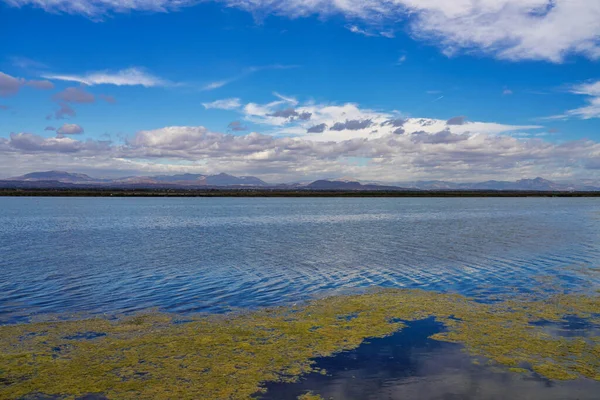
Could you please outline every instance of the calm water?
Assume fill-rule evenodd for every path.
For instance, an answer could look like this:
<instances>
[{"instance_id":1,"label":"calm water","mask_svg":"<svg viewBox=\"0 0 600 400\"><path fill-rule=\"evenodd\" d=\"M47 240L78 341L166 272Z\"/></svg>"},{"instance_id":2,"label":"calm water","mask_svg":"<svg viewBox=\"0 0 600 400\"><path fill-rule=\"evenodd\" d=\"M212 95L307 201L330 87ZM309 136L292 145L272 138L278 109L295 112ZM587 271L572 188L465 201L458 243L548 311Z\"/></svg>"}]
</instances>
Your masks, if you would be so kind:
<instances>
[{"instance_id":1,"label":"calm water","mask_svg":"<svg viewBox=\"0 0 600 400\"><path fill-rule=\"evenodd\" d=\"M439 342L427 337L443 330L443 326L431 319L410 323L407 328L389 337L371 340L355 350L342 353L334 357L317 359L318 366L329 371L326 376L316 373L310 374L293 384L269 384L264 400L293 400L307 391L318 392L324 399L362 400L366 399L409 400L597 400L600 396L600 382L582 380L558 382L547 380L535 375L525 376L472 363L471 357L462 351L462 346L458 344Z\"/></svg>"},{"instance_id":2,"label":"calm water","mask_svg":"<svg viewBox=\"0 0 600 400\"><path fill-rule=\"evenodd\" d=\"M36 314L81 312L90 313L126 312L155 307L172 312L223 311L230 307L254 307L294 302L316 295L376 285L403 287L419 287L472 294L531 287L534 275L560 275L573 285L580 283L576 270L600 266L600 200L592 198L580 199L525 198L519 199L336 199L324 198L302 199L187 198L175 199L85 198L0 198L0 323L15 322Z\"/></svg>"}]
</instances>

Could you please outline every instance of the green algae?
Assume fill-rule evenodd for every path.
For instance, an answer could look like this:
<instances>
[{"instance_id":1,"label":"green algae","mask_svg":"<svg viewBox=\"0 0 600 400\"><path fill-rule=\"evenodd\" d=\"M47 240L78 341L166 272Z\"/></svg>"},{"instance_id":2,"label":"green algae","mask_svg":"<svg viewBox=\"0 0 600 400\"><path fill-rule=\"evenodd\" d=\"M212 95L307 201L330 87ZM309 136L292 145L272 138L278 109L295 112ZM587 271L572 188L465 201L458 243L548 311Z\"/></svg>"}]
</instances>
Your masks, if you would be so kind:
<instances>
[{"instance_id":1,"label":"green algae","mask_svg":"<svg viewBox=\"0 0 600 400\"><path fill-rule=\"evenodd\" d=\"M297 397L298 400L324 400L323 397L317 394L315 394L312 392L308 392Z\"/></svg>"},{"instance_id":2,"label":"green algae","mask_svg":"<svg viewBox=\"0 0 600 400\"><path fill-rule=\"evenodd\" d=\"M554 337L533 323L541 321L560 322L571 316L597 321L600 310L600 296L562 294L541 299L514 298L492 303L482 303L460 295L401 289L384 289L356 295L335 296L312 301L300 306L272 308L244 313L188 318L182 323L177 316L155 312L111 320L98 318L72 321L49 321L0 327L0 398L13 399L37 392L73 398L89 393L102 393L109 398L128 399L247 399L260 394L265 382L294 382L303 374L315 371L313 359L356 348L367 338L384 337L404 328L406 322L434 316L448 329L431 337L436 340L459 343L476 359L487 359L489 363L517 373L533 372L549 379L564 380L583 377L600 380L600 337ZM303 398L320 398L310 393Z\"/></svg>"}]
</instances>

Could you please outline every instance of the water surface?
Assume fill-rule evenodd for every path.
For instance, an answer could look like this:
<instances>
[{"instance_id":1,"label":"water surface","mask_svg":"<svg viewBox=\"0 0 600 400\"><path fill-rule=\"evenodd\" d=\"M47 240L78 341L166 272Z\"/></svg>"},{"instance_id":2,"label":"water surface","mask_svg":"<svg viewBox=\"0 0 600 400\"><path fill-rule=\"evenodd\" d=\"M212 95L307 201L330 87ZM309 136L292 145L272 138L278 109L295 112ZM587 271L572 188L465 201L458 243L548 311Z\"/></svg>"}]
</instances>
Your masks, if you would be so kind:
<instances>
[{"instance_id":1,"label":"water surface","mask_svg":"<svg viewBox=\"0 0 600 400\"><path fill-rule=\"evenodd\" d=\"M531 278L537 275L557 275L574 287L593 278L575 272L600 266L600 202L593 198L417 198L26 198L0 198L0 323L20 321L34 315L50 313L104 313L127 312L154 307L170 312L220 312L232 307L253 307L292 303L315 295L334 293L370 286L413 287L470 294L527 289L539 283Z\"/></svg>"}]
</instances>

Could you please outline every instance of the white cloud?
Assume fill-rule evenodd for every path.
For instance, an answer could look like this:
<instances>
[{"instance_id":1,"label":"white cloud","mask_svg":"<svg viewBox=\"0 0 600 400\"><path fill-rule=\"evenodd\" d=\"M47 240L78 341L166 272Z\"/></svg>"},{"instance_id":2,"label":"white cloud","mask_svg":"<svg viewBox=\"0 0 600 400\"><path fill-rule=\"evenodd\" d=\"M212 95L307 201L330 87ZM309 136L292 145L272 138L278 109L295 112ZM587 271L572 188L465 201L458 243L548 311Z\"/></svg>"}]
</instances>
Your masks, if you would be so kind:
<instances>
[{"instance_id":1,"label":"white cloud","mask_svg":"<svg viewBox=\"0 0 600 400\"><path fill-rule=\"evenodd\" d=\"M585 95L591 96L600 97L600 81L595 82L583 84L582 84L574 86L572 90L572 93Z\"/></svg>"},{"instance_id":2,"label":"white cloud","mask_svg":"<svg viewBox=\"0 0 600 400\"><path fill-rule=\"evenodd\" d=\"M232 79L228 80L224 80L212 82L204 86L203 89L204 90L208 91L220 88L232 82L235 79Z\"/></svg>"},{"instance_id":3,"label":"white cloud","mask_svg":"<svg viewBox=\"0 0 600 400\"><path fill-rule=\"evenodd\" d=\"M273 92L273 95L281 100L290 104L294 106L298 104L298 100L295 98L290 96L286 96L281 94L277 92Z\"/></svg>"},{"instance_id":4,"label":"white cloud","mask_svg":"<svg viewBox=\"0 0 600 400\"><path fill-rule=\"evenodd\" d=\"M600 81L576 85L571 88L570 93L587 96L587 105L582 107L577 108L566 111L564 114L556 115L544 118L543 119L553 120L558 119L566 119L572 117L583 119L587 119L600 118Z\"/></svg>"},{"instance_id":5,"label":"white cloud","mask_svg":"<svg viewBox=\"0 0 600 400\"><path fill-rule=\"evenodd\" d=\"M125 1L103 0L2 0L8 4L15 7L34 6L49 12L58 12L84 15L93 19L100 19L107 14L118 13L126 13L130 11L142 11L163 12L176 10L184 6L199 2L195 0L131 0Z\"/></svg>"},{"instance_id":6,"label":"white cloud","mask_svg":"<svg viewBox=\"0 0 600 400\"><path fill-rule=\"evenodd\" d=\"M392 37L395 31L404 29L406 20L413 37L437 44L445 54L450 55L463 50L478 50L503 59L514 60L534 59L561 63L568 54L579 54L594 59L600 58L600 2L593 0L365 0L251 0L212 0L232 7L236 7L260 15L275 14L292 18L305 17L317 14L323 17L343 14L350 23L350 28L358 33L377 31L383 36ZM104 15L138 10L162 12L173 10L200 2L196 0L132 0L125 2L110 0L2 0L10 5L20 7L29 5L42 8L48 11L82 14L92 18L100 18Z\"/></svg>"},{"instance_id":7,"label":"white cloud","mask_svg":"<svg viewBox=\"0 0 600 400\"><path fill-rule=\"evenodd\" d=\"M571 116L580 118L585 119L600 118L600 97L594 97L588 100L588 105L583 107L567 111L567 116Z\"/></svg>"},{"instance_id":8,"label":"white cloud","mask_svg":"<svg viewBox=\"0 0 600 400\"><path fill-rule=\"evenodd\" d=\"M427 1L403 0L399 2L417 15L411 22L412 31L416 37L437 41L448 54L464 49L475 49L493 54L500 58L512 60L533 59L560 62L570 53L581 54L593 59L600 58L600 47L598 41L600 30L600 2L585 0L489 0L479 1L467 0L455 1L433 0Z\"/></svg>"},{"instance_id":9,"label":"white cloud","mask_svg":"<svg viewBox=\"0 0 600 400\"><path fill-rule=\"evenodd\" d=\"M106 153L112 150L108 142L94 141L93 140L81 141L75 140L65 136L50 138L44 138L38 135L27 133L20 133L16 134L12 133L8 139L0 139L0 153L12 154L45 154L49 155L56 154L83 154L91 156L96 156L102 153Z\"/></svg>"},{"instance_id":10,"label":"white cloud","mask_svg":"<svg viewBox=\"0 0 600 400\"><path fill-rule=\"evenodd\" d=\"M358 26L354 25L349 25L345 27L350 31L350 32L358 34L369 37L377 36L377 35L373 33L360 28Z\"/></svg>"},{"instance_id":11,"label":"white cloud","mask_svg":"<svg viewBox=\"0 0 600 400\"><path fill-rule=\"evenodd\" d=\"M46 79L76 82L90 86L95 85L137 86L152 87L173 85L168 81L150 74L141 68L128 68L116 72L104 71L93 72L82 75L52 74L47 74L43 76Z\"/></svg>"},{"instance_id":12,"label":"white cloud","mask_svg":"<svg viewBox=\"0 0 600 400\"><path fill-rule=\"evenodd\" d=\"M241 107L241 103L239 98L227 98L229 99L224 99L213 101L214 102L202 103L205 109L214 109L233 110Z\"/></svg>"},{"instance_id":13,"label":"white cloud","mask_svg":"<svg viewBox=\"0 0 600 400\"><path fill-rule=\"evenodd\" d=\"M276 136L292 136L309 138L316 141L336 141L361 138L367 139L380 137L391 134L398 134L400 128L407 133L421 132L435 133L448 129L454 134L477 133L495 135L541 129L541 125L511 125L479 121L467 122L463 116L461 125L447 125L447 121L429 118L404 118L394 113L379 110L365 109L354 103L338 104L316 104L312 103L300 104L296 99L278 95L279 100L264 104L249 103L240 109L245 119L253 123L265 125L271 127L266 133ZM285 118L292 110L295 115L310 114L310 118ZM402 125L388 123L399 119L404 120Z\"/></svg>"},{"instance_id":14,"label":"white cloud","mask_svg":"<svg viewBox=\"0 0 600 400\"><path fill-rule=\"evenodd\" d=\"M206 173L226 172L243 175L257 175L274 182L351 175L363 180L404 181L419 179L444 179L468 181L491 179L517 179L525 177L544 176L548 178L593 177L600 160L600 144L589 140L573 141L557 144L539 138L531 139L481 133L455 133L448 130L433 132L418 131L409 133L411 124L422 126L426 120L412 119L405 121L396 119L384 126L407 126L407 132L402 134L389 133L379 136L323 141L316 141L311 137L276 137L254 132L243 135L236 135L213 132L202 126L174 126L139 132L124 144L119 145L93 140L80 141L65 137L47 138L28 133L11 134L7 139L0 138L0 171L30 170L50 166L57 168L68 164L73 169L106 168L128 170L137 168L146 171L200 171ZM359 164L347 162L356 157L366 161Z\"/></svg>"}]
</instances>

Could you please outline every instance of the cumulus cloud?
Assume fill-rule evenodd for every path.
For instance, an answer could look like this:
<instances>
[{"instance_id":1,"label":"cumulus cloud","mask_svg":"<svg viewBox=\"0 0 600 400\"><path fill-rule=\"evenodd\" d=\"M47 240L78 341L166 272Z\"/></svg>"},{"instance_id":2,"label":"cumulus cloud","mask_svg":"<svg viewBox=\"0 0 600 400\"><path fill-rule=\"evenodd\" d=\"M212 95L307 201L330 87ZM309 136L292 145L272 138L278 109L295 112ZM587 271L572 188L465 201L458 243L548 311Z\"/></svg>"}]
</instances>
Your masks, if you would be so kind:
<instances>
[{"instance_id":1,"label":"cumulus cloud","mask_svg":"<svg viewBox=\"0 0 600 400\"><path fill-rule=\"evenodd\" d=\"M80 125L76 124L64 124L59 128L57 129L57 133L60 135L76 135L81 134L85 131L84 130Z\"/></svg>"},{"instance_id":2,"label":"cumulus cloud","mask_svg":"<svg viewBox=\"0 0 600 400\"><path fill-rule=\"evenodd\" d=\"M311 119L312 115L312 113L308 112L303 112L298 115L298 119L305 121L307 121Z\"/></svg>"},{"instance_id":3,"label":"cumulus cloud","mask_svg":"<svg viewBox=\"0 0 600 400\"><path fill-rule=\"evenodd\" d=\"M279 99L266 104L249 103L244 106L242 111L245 115L247 119L257 123L263 123L271 125L283 125L293 121L300 121L305 122L311 119L313 113L305 108L294 108L299 104L295 98L282 95L274 91L273 95Z\"/></svg>"},{"instance_id":4,"label":"cumulus cloud","mask_svg":"<svg viewBox=\"0 0 600 400\"><path fill-rule=\"evenodd\" d=\"M292 108L287 108L285 109L276 111L266 115L270 116L282 118L286 119L298 116L298 113Z\"/></svg>"},{"instance_id":5,"label":"cumulus cloud","mask_svg":"<svg viewBox=\"0 0 600 400\"><path fill-rule=\"evenodd\" d=\"M449 119L446 123L448 125L464 125L466 121L466 117L464 116L457 116Z\"/></svg>"},{"instance_id":6,"label":"cumulus cloud","mask_svg":"<svg viewBox=\"0 0 600 400\"><path fill-rule=\"evenodd\" d=\"M109 142L99 142L90 140L85 142L71 139L66 137L46 138L30 133L22 133L14 134L10 135L9 139L0 144L0 151L9 152L19 151L25 153L46 153L50 154L61 153L74 153L87 152L93 154L101 153L111 150Z\"/></svg>"},{"instance_id":7,"label":"cumulus cloud","mask_svg":"<svg viewBox=\"0 0 600 400\"><path fill-rule=\"evenodd\" d=\"M241 103L239 98L228 98L206 103L202 103L205 109L214 109L233 110L241 107Z\"/></svg>"},{"instance_id":8,"label":"cumulus cloud","mask_svg":"<svg viewBox=\"0 0 600 400\"><path fill-rule=\"evenodd\" d=\"M446 125L447 121L427 118L405 118L393 113L378 110L364 109L353 103L348 103L340 105L332 104L317 104L310 102L303 104L292 98L286 100L281 99L265 104L248 103L239 110L246 120L269 127L267 132L273 135L303 137L308 137L312 140L321 141L336 141L357 138L373 138L392 134L396 135L421 131L435 133L448 128L455 134L474 132L489 134L502 134L512 132L523 132L543 128L538 125L509 125L487 122L470 122L466 121L461 125ZM294 115L290 108L299 114L306 113L312 114L309 120L282 118L282 116Z\"/></svg>"},{"instance_id":9,"label":"cumulus cloud","mask_svg":"<svg viewBox=\"0 0 600 400\"><path fill-rule=\"evenodd\" d=\"M71 74L47 74L43 77L47 79L66 81L71 82L75 82L90 86L97 85L135 86L153 87L173 85L171 82L155 76L147 72L142 68L134 67L113 72L109 71L103 71L91 72L83 75Z\"/></svg>"},{"instance_id":10,"label":"cumulus cloud","mask_svg":"<svg viewBox=\"0 0 600 400\"><path fill-rule=\"evenodd\" d=\"M334 131L351 130L358 130L365 129L371 126L374 123L369 119L364 120L347 120L344 122L338 122L333 125L330 129Z\"/></svg>"},{"instance_id":11,"label":"cumulus cloud","mask_svg":"<svg viewBox=\"0 0 600 400\"><path fill-rule=\"evenodd\" d=\"M307 133L320 133L324 132L327 128L327 125L324 123L322 123L311 127L307 129Z\"/></svg>"},{"instance_id":12,"label":"cumulus cloud","mask_svg":"<svg viewBox=\"0 0 600 400\"><path fill-rule=\"evenodd\" d=\"M396 118L394 119L390 119L383 122L379 125L384 126L401 127L407 122L407 120L403 118Z\"/></svg>"},{"instance_id":13,"label":"cumulus cloud","mask_svg":"<svg viewBox=\"0 0 600 400\"><path fill-rule=\"evenodd\" d=\"M358 104L319 104L311 101L304 103L292 97L276 95L276 100L265 104L249 103L243 106L239 99L226 99L205 108L222 108L235 110L241 117L229 125L230 134L215 132L201 126L173 126L138 132L124 142L117 143L89 140L75 140L78 125L68 124L61 126L55 138L46 138L30 133L15 133L6 138L0 138L0 172L9 171L12 176L16 169L56 168L67 166L71 169L107 168L113 170L131 171L136 170L216 173L225 171L244 175L253 174L272 182L350 175L362 180L396 181L422 179L446 179L465 180L510 179L543 175L548 178L567 177L589 177L600 156L600 144L589 140L554 143L532 135L542 126L532 125L508 125L491 122L465 121L460 125L451 125L448 121L428 118L407 118L395 112L361 108ZM55 114L57 118L76 115L67 102L59 100L60 109ZM257 122L262 133L241 131L247 122ZM576 88L582 95L593 96L596 92L595 86ZM366 161L360 164L349 161L357 158ZM299 118L303 114L311 114L309 119Z\"/></svg>"},{"instance_id":14,"label":"cumulus cloud","mask_svg":"<svg viewBox=\"0 0 600 400\"><path fill-rule=\"evenodd\" d=\"M521 139L505 136L495 136L477 133L465 134L455 134L447 130L430 133L421 131L408 135L387 135L371 139L354 139L338 141L318 142L302 138L276 137L254 133L238 136L212 132L203 127L169 127L155 130L138 132L127 146L119 149L119 158L166 158L192 160L209 158L212 165L237 165L240 171L260 171L273 173L274 168L281 176L298 177L298 173L315 174L327 171L347 171L348 166L342 161L347 157L362 157L370 159L369 166L351 171L363 179L370 177L379 179L396 180L408 177L404 174L423 177L443 174L447 177L480 177L500 174L504 177L525 174L546 175L552 170L569 170L573 173L581 171L600 156L600 144L590 141L576 141L560 144L555 144L536 139Z\"/></svg>"},{"instance_id":15,"label":"cumulus cloud","mask_svg":"<svg viewBox=\"0 0 600 400\"><path fill-rule=\"evenodd\" d=\"M313 113L307 112L302 112L300 113L293 108L285 108L266 115L268 116L286 119L290 120L299 119L305 121L309 121Z\"/></svg>"},{"instance_id":16,"label":"cumulus cloud","mask_svg":"<svg viewBox=\"0 0 600 400\"><path fill-rule=\"evenodd\" d=\"M95 102L95 98L93 94L86 92L84 89L76 87L69 87L60 92L57 93L53 96L54 100L59 101L70 103L78 103L82 104Z\"/></svg>"},{"instance_id":17,"label":"cumulus cloud","mask_svg":"<svg viewBox=\"0 0 600 400\"><path fill-rule=\"evenodd\" d=\"M412 134L411 139L415 142L431 144L449 144L464 141L469 139L469 136L464 134L463 135L453 134L448 130L445 130L432 134L424 132L416 132Z\"/></svg>"},{"instance_id":18,"label":"cumulus cloud","mask_svg":"<svg viewBox=\"0 0 600 400\"><path fill-rule=\"evenodd\" d=\"M55 131L56 129L55 127L51 126L46 126L44 130L45 131Z\"/></svg>"},{"instance_id":19,"label":"cumulus cloud","mask_svg":"<svg viewBox=\"0 0 600 400\"><path fill-rule=\"evenodd\" d=\"M138 132L124 144L114 144L92 140L80 141L67 137L45 138L29 133L12 134L6 139L0 138L0 171L11 171L14 175L15 165L31 169L52 162L56 166L68 164L72 167L120 168L129 170L135 167L149 171L180 171L201 170L207 173L227 171L231 173L258 175L270 181L283 181L349 174L363 180L396 181L420 179L446 179L461 180L512 179L541 175L550 178L592 176L600 158L600 143L588 140L583 140L560 143L547 142L539 138L530 139L480 133L453 133L449 128L433 132L417 131L401 135L390 133L340 140L315 141L310 137L277 137L254 132L242 135L225 134L211 131L201 126L172 126L163 128ZM355 165L346 161L357 157L367 160L367 164ZM414 123L409 121L405 125L408 129Z\"/></svg>"},{"instance_id":20,"label":"cumulus cloud","mask_svg":"<svg viewBox=\"0 0 600 400\"><path fill-rule=\"evenodd\" d=\"M0 72L0 96L6 97L16 95L19 91L22 86L30 86L35 88L44 90L51 89L55 86L51 82L47 81L35 80L26 80L22 78L16 78L7 74Z\"/></svg>"}]
</instances>

